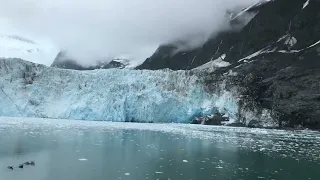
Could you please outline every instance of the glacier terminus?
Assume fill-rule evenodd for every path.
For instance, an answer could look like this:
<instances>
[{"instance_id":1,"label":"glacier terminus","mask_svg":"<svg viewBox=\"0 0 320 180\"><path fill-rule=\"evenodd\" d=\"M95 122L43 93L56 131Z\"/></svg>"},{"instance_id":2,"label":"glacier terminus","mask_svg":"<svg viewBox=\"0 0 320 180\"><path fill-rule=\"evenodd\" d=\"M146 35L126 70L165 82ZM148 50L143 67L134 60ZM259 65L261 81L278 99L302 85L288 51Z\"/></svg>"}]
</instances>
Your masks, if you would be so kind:
<instances>
[{"instance_id":1,"label":"glacier terminus","mask_svg":"<svg viewBox=\"0 0 320 180\"><path fill-rule=\"evenodd\" d=\"M164 122L173 122L186 123L197 117L210 115L216 112L222 113L229 117L231 120L235 119L238 112L236 99L230 94L226 92L223 96L212 93L206 92L203 79L191 71L182 71L160 70L156 71L144 70L112 69L88 71L80 71L59 69L32 63L18 59L0 59L0 95L1 103L0 116L53 118L62 119L89 120L116 121L153 122L163 123Z\"/></svg>"}]
</instances>

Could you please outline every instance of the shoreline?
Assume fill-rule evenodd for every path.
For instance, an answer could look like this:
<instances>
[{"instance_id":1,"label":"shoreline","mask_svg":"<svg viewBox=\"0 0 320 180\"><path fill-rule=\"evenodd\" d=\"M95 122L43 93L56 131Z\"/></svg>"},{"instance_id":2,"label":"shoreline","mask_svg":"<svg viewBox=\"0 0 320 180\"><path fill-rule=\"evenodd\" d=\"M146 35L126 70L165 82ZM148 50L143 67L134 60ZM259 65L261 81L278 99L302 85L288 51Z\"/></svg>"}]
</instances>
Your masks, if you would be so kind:
<instances>
[{"instance_id":1,"label":"shoreline","mask_svg":"<svg viewBox=\"0 0 320 180\"><path fill-rule=\"evenodd\" d=\"M201 124L183 123L179 123L173 122L169 123L153 122L152 121L148 122L147 121L143 122L137 122L115 121L94 120L90 120L72 119L67 119L49 118L29 117L16 117L0 116L0 120L1 118L5 118L20 119L22 120L26 118L34 119L41 120L39 119L54 120L61 120L66 122L69 121L76 121L95 122L99 122L104 123L102 122L115 123L121 123L144 124L180 124L191 125L209 127L209 126L224 127L242 128L257 129L276 130L293 131L291 132L298 131L304 131L304 130L316 132L320 132L320 129L314 129L301 127L297 128L291 127L253 127L243 126L245 125L240 126L240 124L234 125L230 124L226 125L205 125ZM29 120L24 120L27 121Z\"/></svg>"}]
</instances>

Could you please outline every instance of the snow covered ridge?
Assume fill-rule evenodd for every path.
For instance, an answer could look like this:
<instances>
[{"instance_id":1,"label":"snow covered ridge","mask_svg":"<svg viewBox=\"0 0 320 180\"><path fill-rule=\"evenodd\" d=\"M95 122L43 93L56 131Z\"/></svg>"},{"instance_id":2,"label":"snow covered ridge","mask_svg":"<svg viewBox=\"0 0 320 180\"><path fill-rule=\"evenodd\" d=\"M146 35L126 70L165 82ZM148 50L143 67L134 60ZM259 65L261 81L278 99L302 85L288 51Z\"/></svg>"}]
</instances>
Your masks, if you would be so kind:
<instances>
[{"instance_id":1,"label":"snow covered ridge","mask_svg":"<svg viewBox=\"0 0 320 180\"><path fill-rule=\"evenodd\" d=\"M217 58L218 59L213 60L213 58L207 63L200 66L196 68L193 69L196 70L200 70L213 71L217 69L222 67L226 67L232 65L228 62L224 61L225 57L226 59L226 54L224 54Z\"/></svg>"},{"instance_id":2,"label":"snow covered ridge","mask_svg":"<svg viewBox=\"0 0 320 180\"><path fill-rule=\"evenodd\" d=\"M85 71L78 71L53 68L27 62L20 59L0 59L0 97L1 101L0 110L0 116L23 117L38 117L68 119L96 120L115 121L142 121L165 122L189 122L197 116L212 114L218 110L222 113L226 114L232 119L236 119L238 109L237 105L237 101L230 92L223 95L219 95L206 92L201 78L190 71L179 71L161 70L157 71L141 70L116 69Z\"/></svg>"},{"instance_id":3,"label":"snow covered ridge","mask_svg":"<svg viewBox=\"0 0 320 180\"><path fill-rule=\"evenodd\" d=\"M303 5L303 8L302 9L306 8L309 4L309 1L311 0L307 0Z\"/></svg>"},{"instance_id":4,"label":"snow covered ridge","mask_svg":"<svg viewBox=\"0 0 320 180\"><path fill-rule=\"evenodd\" d=\"M231 21L236 19L246 13L251 9L255 7L256 7L260 6L271 1L274 1L272 0L260 0L257 2L252 4L246 8L245 8L241 11L235 15L233 14L230 15L230 19Z\"/></svg>"},{"instance_id":5,"label":"snow covered ridge","mask_svg":"<svg viewBox=\"0 0 320 180\"><path fill-rule=\"evenodd\" d=\"M239 62L243 62L241 61L248 62L247 60L249 60L259 55L270 53L276 52L281 53L289 53L287 54L294 53L298 53L307 50L316 46L319 44L320 44L320 40L318 40L318 41L311 45L305 48L297 50L275 50L268 48L264 48L246 57L239 60L237 61ZM285 43L287 45L290 47L294 45L298 41L293 37L289 37L286 35L278 40L278 42L286 38Z\"/></svg>"},{"instance_id":6,"label":"snow covered ridge","mask_svg":"<svg viewBox=\"0 0 320 180\"><path fill-rule=\"evenodd\" d=\"M31 62L43 64L48 65L50 65L57 54L58 52L55 48L48 44L38 44L35 42L31 40L18 36L12 36L0 35L0 58L20 58Z\"/></svg>"}]
</instances>

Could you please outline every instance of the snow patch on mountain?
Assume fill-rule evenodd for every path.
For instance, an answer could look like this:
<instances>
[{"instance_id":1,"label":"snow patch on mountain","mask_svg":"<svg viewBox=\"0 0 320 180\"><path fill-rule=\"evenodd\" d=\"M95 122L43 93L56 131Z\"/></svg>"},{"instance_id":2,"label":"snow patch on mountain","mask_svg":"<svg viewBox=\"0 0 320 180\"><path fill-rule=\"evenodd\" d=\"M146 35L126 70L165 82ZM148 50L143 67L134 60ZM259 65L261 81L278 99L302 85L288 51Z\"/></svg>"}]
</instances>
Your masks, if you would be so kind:
<instances>
[{"instance_id":1,"label":"snow patch on mountain","mask_svg":"<svg viewBox=\"0 0 320 180\"><path fill-rule=\"evenodd\" d=\"M303 5L303 8L302 9L306 8L309 4L309 1L311 0L307 0Z\"/></svg>"},{"instance_id":2,"label":"snow patch on mountain","mask_svg":"<svg viewBox=\"0 0 320 180\"><path fill-rule=\"evenodd\" d=\"M231 20L234 20L242 15L248 11L248 10L257 5L257 3L255 3L250 6L244 9L233 17L232 16Z\"/></svg>"},{"instance_id":3,"label":"snow patch on mountain","mask_svg":"<svg viewBox=\"0 0 320 180\"><path fill-rule=\"evenodd\" d=\"M306 49L311 48L319 44L320 44L320 40L311 45L304 49Z\"/></svg>"},{"instance_id":4,"label":"snow patch on mountain","mask_svg":"<svg viewBox=\"0 0 320 180\"><path fill-rule=\"evenodd\" d=\"M298 42L296 38L292 36L290 37L288 37L285 42L285 46L286 45L290 47L292 47Z\"/></svg>"},{"instance_id":5,"label":"snow patch on mountain","mask_svg":"<svg viewBox=\"0 0 320 180\"><path fill-rule=\"evenodd\" d=\"M51 64L58 52L56 48L49 44L39 44L33 41L23 37L17 36L12 36L0 35L0 58L19 58L32 62L42 64L49 66Z\"/></svg>"},{"instance_id":6,"label":"snow patch on mountain","mask_svg":"<svg viewBox=\"0 0 320 180\"><path fill-rule=\"evenodd\" d=\"M198 67L193 69L194 70L214 70L218 68L230 66L231 64L229 62L223 61L226 57L226 55L224 54L222 55L218 58L214 60L212 58L209 62Z\"/></svg>"},{"instance_id":7,"label":"snow patch on mountain","mask_svg":"<svg viewBox=\"0 0 320 180\"><path fill-rule=\"evenodd\" d=\"M260 55L274 52L283 53L298 53L303 51L314 47L320 44L320 40L305 48L297 50L270 50L270 48L264 48L256 52L251 54L246 57L239 60L237 61L239 62L243 62L247 63L248 61L246 60L249 60L255 57ZM284 44L289 46L290 47L294 46L297 42L297 39L293 37L288 37L290 36L286 35L282 37L277 41L279 42L284 39L286 39L284 43ZM241 66L240 64L239 66Z\"/></svg>"},{"instance_id":8,"label":"snow patch on mountain","mask_svg":"<svg viewBox=\"0 0 320 180\"><path fill-rule=\"evenodd\" d=\"M133 69L139 65L140 65L139 61L138 63L134 61L129 60L131 59L123 58L116 58L114 59L110 62L114 61L112 62L117 62L121 64L121 67L117 67L120 69L124 69L122 68L129 69Z\"/></svg>"},{"instance_id":9,"label":"snow patch on mountain","mask_svg":"<svg viewBox=\"0 0 320 180\"><path fill-rule=\"evenodd\" d=\"M238 61L238 62L242 62L243 61L248 60L259 55L264 52L263 49L258 51L254 53L253 53L250 55L246 57L239 60Z\"/></svg>"},{"instance_id":10,"label":"snow patch on mountain","mask_svg":"<svg viewBox=\"0 0 320 180\"><path fill-rule=\"evenodd\" d=\"M243 9L243 10L238 13L235 15L232 13L231 12L230 16L231 21L234 20L248 12L249 10L253 8L269 2L274 0L261 0L259 1L255 3L254 3L248 7Z\"/></svg>"}]
</instances>

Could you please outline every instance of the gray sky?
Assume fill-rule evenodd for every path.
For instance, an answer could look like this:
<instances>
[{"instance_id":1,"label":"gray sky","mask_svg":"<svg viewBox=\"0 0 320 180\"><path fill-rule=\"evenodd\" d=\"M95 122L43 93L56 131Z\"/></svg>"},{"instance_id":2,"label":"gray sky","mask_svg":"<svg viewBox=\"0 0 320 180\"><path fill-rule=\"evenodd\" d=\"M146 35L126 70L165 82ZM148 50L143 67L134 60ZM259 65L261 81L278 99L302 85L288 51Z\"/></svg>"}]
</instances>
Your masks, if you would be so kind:
<instances>
[{"instance_id":1,"label":"gray sky","mask_svg":"<svg viewBox=\"0 0 320 180\"><path fill-rule=\"evenodd\" d=\"M247 6L259 0L0 0L0 24L1 28L0 33L13 33L35 39L44 39L52 41L54 45L62 49L67 49L71 56L75 57L83 64L88 64L97 59L124 56L132 59L136 62L142 62L154 52L159 45L165 43L178 39L185 39L189 40L191 46L201 45L212 33L228 28L225 13L227 9L231 9L238 6Z\"/></svg>"}]
</instances>

